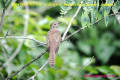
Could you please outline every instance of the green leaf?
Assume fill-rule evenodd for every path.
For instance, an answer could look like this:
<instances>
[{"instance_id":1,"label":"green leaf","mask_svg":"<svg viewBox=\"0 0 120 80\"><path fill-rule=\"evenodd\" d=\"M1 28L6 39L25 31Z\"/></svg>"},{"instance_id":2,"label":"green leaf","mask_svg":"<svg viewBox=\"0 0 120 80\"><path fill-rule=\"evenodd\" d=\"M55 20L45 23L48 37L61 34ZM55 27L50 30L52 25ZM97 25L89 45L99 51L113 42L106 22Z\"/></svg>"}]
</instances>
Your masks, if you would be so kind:
<instances>
[{"instance_id":1,"label":"green leaf","mask_svg":"<svg viewBox=\"0 0 120 80\"><path fill-rule=\"evenodd\" d=\"M101 66L96 68L98 69L97 70L104 74L105 74L105 76L111 80L112 79L114 79L115 73L114 72L110 67L106 66ZM108 75L109 77L107 77ZM110 76L111 76L112 77L110 77Z\"/></svg>"},{"instance_id":2,"label":"green leaf","mask_svg":"<svg viewBox=\"0 0 120 80\"><path fill-rule=\"evenodd\" d=\"M117 0L116 4L115 2L112 8L112 10L114 13L118 13L118 11L120 8L120 1L118 0Z\"/></svg>"},{"instance_id":3,"label":"green leaf","mask_svg":"<svg viewBox=\"0 0 120 80\"><path fill-rule=\"evenodd\" d=\"M57 70L56 73L61 77L59 78L63 78L67 76L68 74L69 73L65 70Z\"/></svg>"},{"instance_id":4,"label":"green leaf","mask_svg":"<svg viewBox=\"0 0 120 80\"><path fill-rule=\"evenodd\" d=\"M111 66L110 68L118 75L120 76L120 66Z\"/></svg>"},{"instance_id":5,"label":"green leaf","mask_svg":"<svg viewBox=\"0 0 120 80\"><path fill-rule=\"evenodd\" d=\"M107 66L101 66L96 68L98 69L98 70L104 74L114 74L113 70L109 67Z\"/></svg>"},{"instance_id":6,"label":"green leaf","mask_svg":"<svg viewBox=\"0 0 120 80\"><path fill-rule=\"evenodd\" d=\"M86 54L86 55L90 55L91 53L91 47L88 43L81 41L80 42L79 40L78 45L79 50L80 50Z\"/></svg>"},{"instance_id":7,"label":"green leaf","mask_svg":"<svg viewBox=\"0 0 120 80\"><path fill-rule=\"evenodd\" d=\"M61 11L60 14L64 15L68 13L68 11L72 9L72 6L67 6L67 4L75 4L75 1L73 0L65 0L64 5L60 6L61 7Z\"/></svg>"},{"instance_id":8,"label":"green leaf","mask_svg":"<svg viewBox=\"0 0 120 80\"><path fill-rule=\"evenodd\" d=\"M90 27L90 20L88 14L88 12L84 12L81 17L81 21L82 27L87 27L85 26Z\"/></svg>"},{"instance_id":9,"label":"green leaf","mask_svg":"<svg viewBox=\"0 0 120 80\"><path fill-rule=\"evenodd\" d=\"M114 47L112 43L111 45L112 39L113 41L113 37L112 33L107 33L105 34L104 34L99 42L96 46L95 52L97 57L98 57L98 58L103 64L107 62L110 58L111 57L115 50L115 45ZM104 45L104 46L103 47L103 45Z\"/></svg>"},{"instance_id":10,"label":"green leaf","mask_svg":"<svg viewBox=\"0 0 120 80\"><path fill-rule=\"evenodd\" d=\"M94 24L96 20L96 11L91 11L91 23Z\"/></svg>"},{"instance_id":11,"label":"green leaf","mask_svg":"<svg viewBox=\"0 0 120 80\"><path fill-rule=\"evenodd\" d=\"M56 67L62 67L63 65L63 60L59 57L56 56Z\"/></svg>"},{"instance_id":12,"label":"green leaf","mask_svg":"<svg viewBox=\"0 0 120 80\"><path fill-rule=\"evenodd\" d=\"M98 74L98 73L97 69L93 66L86 66L85 69L85 71L87 71L91 73L92 74Z\"/></svg>"},{"instance_id":13,"label":"green leaf","mask_svg":"<svg viewBox=\"0 0 120 80\"><path fill-rule=\"evenodd\" d=\"M105 10L104 15L105 25L107 26L108 25L109 17L106 11Z\"/></svg>"}]
</instances>

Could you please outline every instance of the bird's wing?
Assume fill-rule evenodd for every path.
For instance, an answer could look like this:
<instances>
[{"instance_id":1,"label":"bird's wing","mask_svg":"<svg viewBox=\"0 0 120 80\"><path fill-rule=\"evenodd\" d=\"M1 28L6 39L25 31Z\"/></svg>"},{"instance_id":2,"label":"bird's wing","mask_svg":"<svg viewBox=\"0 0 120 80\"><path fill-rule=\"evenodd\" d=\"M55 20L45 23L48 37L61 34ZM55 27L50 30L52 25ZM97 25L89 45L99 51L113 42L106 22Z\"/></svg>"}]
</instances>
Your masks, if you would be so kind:
<instances>
[{"instance_id":1,"label":"bird's wing","mask_svg":"<svg viewBox=\"0 0 120 80\"><path fill-rule=\"evenodd\" d=\"M55 43L56 49L55 50L57 54L59 47L59 46L62 39L61 38L61 34L58 30L55 34Z\"/></svg>"},{"instance_id":2,"label":"bird's wing","mask_svg":"<svg viewBox=\"0 0 120 80\"><path fill-rule=\"evenodd\" d=\"M58 30L54 29L52 29L52 30L48 32L48 38L47 36L48 40L47 38L48 43L47 41L48 48L52 48L53 49L57 52L59 47L59 45L61 41L61 34Z\"/></svg>"},{"instance_id":3,"label":"bird's wing","mask_svg":"<svg viewBox=\"0 0 120 80\"><path fill-rule=\"evenodd\" d=\"M50 40L49 42L50 31L48 31L47 40L48 51L51 51L49 50L50 48Z\"/></svg>"}]
</instances>

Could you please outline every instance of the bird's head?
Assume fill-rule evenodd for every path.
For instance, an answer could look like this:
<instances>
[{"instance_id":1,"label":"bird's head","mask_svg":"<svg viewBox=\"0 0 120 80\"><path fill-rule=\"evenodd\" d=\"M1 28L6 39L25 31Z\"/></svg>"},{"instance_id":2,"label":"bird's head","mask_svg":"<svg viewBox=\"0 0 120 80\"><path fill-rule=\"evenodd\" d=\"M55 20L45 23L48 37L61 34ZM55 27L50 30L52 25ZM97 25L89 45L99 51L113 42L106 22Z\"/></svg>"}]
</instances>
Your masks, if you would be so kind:
<instances>
[{"instance_id":1,"label":"bird's head","mask_svg":"<svg viewBox=\"0 0 120 80\"><path fill-rule=\"evenodd\" d=\"M53 22L50 26L51 29L56 28L58 27L61 22Z\"/></svg>"}]
</instances>

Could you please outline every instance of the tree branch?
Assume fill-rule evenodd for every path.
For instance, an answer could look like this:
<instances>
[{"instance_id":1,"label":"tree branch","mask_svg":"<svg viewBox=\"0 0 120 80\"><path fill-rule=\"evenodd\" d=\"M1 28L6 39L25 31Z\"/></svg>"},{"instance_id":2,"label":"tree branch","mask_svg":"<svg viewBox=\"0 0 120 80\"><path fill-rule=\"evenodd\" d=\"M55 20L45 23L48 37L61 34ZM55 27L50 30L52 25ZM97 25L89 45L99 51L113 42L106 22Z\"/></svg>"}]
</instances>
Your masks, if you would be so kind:
<instances>
[{"instance_id":1,"label":"tree branch","mask_svg":"<svg viewBox=\"0 0 120 80\"><path fill-rule=\"evenodd\" d=\"M67 33L69 30L75 17L77 16L81 8L81 6L79 6L77 10L70 21L67 28L64 33L62 39L63 40L64 40L67 34Z\"/></svg>"},{"instance_id":2,"label":"tree branch","mask_svg":"<svg viewBox=\"0 0 120 80\"><path fill-rule=\"evenodd\" d=\"M5 79L8 80L12 78L12 77L16 75L25 68L37 60L47 52L47 50L46 50L43 52L38 56L37 57L26 64L24 65L13 74L7 77L9 78Z\"/></svg>"},{"instance_id":3,"label":"tree branch","mask_svg":"<svg viewBox=\"0 0 120 80\"><path fill-rule=\"evenodd\" d=\"M82 30L86 29L88 27L86 26L81 28L80 28L72 33L72 34L69 35L63 40L67 40L68 39L75 34L81 31ZM96 21L95 23L91 24L91 26L96 24L100 21L104 19L104 17L101 19ZM120 14L120 12L119 12L115 14L111 14L108 16L113 16L117 14Z\"/></svg>"},{"instance_id":4,"label":"tree branch","mask_svg":"<svg viewBox=\"0 0 120 80\"><path fill-rule=\"evenodd\" d=\"M5 37L0 37L0 39L25 39L32 40L42 45L46 45L46 43L40 41L30 37L24 36L7 36Z\"/></svg>"},{"instance_id":5,"label":"tree branch","mask_svg":"<svg viewBox=\"0 0 120 80\"><path fill-rule=\"evenodd\" d=\"M29 79L27 80L32 80L30 79L35 80L34 79L44 67L48 64L48 59L39 69L33 76Z\"/></svg>"}]
</instances>

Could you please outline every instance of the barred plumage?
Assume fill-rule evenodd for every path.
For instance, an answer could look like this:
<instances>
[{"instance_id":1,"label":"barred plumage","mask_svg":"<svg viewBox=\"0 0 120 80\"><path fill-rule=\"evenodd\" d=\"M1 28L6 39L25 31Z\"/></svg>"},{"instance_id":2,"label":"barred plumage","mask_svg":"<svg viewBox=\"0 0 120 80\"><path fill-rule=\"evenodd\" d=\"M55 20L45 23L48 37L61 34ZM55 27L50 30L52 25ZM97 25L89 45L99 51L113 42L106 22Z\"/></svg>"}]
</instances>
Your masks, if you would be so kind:
<instances>
[{"instance_id":1,"label":"barred plumage","mask_svg":"<svg viewBox=\"0 0 120 80\"><path fill-rule=\"evenodd\" d=\"M49 63L51 67L54 67L56 54L54 53L56 52L51 52L49 56Z\"/></svg>"}]
</instances>

